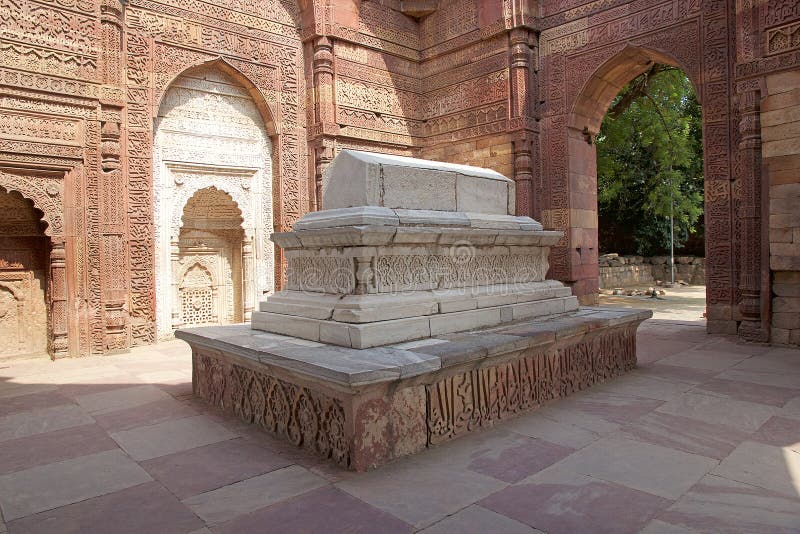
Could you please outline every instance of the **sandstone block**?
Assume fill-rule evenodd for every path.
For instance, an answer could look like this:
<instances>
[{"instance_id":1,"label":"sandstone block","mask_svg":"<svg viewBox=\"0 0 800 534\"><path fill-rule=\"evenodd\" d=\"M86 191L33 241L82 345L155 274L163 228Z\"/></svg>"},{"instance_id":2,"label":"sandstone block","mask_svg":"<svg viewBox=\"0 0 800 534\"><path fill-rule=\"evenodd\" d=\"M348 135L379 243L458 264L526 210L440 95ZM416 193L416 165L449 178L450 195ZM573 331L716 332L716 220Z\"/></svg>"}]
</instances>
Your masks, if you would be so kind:
<instances>
[{"instance_id":1,"label":"sandstone block","mask_svg":"<svg viewBox=\"0 0 800 534\"><path fill-rule=\"evenodd\" d=\"M790 335L793 331L789 329L779 328L773 326L770 333L770 342L778 344L789 344Z\"/></svg>"},{"instance_id":2,"label":"sandstone block","mask_svg":"<svg viewBox=\"0 0 800 534\"><path fill-rule=\"evenodd\" d=\"M789 313L797 313L800 317L800 298L790 297L775 297L773 300L773 311L776 313L780 313L784 312Z\"/></svg>"},{"instance_id":3,"label":"sandstone block","mask_svg":"<svg viewBox=\"0 0 800 534\"><path fill-rule=\"evenodd\" d=\"M773 312L772 317L772 324L773 328L796 329L800 329L800 314L795 312L789 312L785 313L781 312Z\"/></svg>"}]
</instances>

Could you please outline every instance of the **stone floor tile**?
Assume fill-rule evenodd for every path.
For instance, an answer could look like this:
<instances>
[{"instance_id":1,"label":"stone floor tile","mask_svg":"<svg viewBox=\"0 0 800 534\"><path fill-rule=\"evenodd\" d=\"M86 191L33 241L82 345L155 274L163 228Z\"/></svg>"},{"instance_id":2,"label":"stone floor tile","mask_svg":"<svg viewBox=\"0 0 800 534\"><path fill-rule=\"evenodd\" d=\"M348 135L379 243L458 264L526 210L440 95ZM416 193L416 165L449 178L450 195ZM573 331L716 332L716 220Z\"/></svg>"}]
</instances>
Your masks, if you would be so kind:
<instances>
[{"instance_id":1,"label":"stone floor tile","mask_svg":"<svg viewBox=\"0 0 800 534\"><path fill-rule=\"evenodd\" d=\"M17 397L50 392L57 391L59 387L55 384L37 384L19 383L15 381L0 381L0 399L4 400L13 399Z\"/></svg>"},{"instance_id":2,"label":"stone floor tile","mask_svg":"<svg viewBox=\"0 0 800 534\"><path fill-rule=\"evenodd\" d=\"M164 385L174 385L187 383L191 384L191 370L186 368L185 364L181 363L178 369L174 369L153 372L137 373L137 377L147 384L151 384L159 386Z\"/></svg>"},{"instance_id":3,"label":"stone floor tile","mask_svg":"<svg viewBox=\"0 0 800 534\"><path fill-rule=\"evenodd\" d=\"M800 528L800 499L793 498L750 485L744 484L718 476L707 475L678 501L660 516L659 520L666 524L702 532L733 532L796 533Z\"/></svg>"},{"instance_id":4,"label":"stone floor tile","mask_svg":"<svg viewBox=\"0 0 800 534\"><path fill-rule=\"evenodd\" d=\"M122 451L116 449L40 466L0 476L0 506L6 521L88 499L137 485L152 480L148 474L137 464L129 459Z\"/></svg>"},{"instance_id":5,"label":"stone floor tile","mask_svg":"<svg viewBox=\"0 0 800 534\"><path fill-rule=\"evenodd\" d=\"M638 342L637 351L637 359L639 364L653 362L657 361L665 357L688 350L696 346L697 342L685 341L678 339L661 340L657 343L652 343L652 337L648 334L640 334L637 338Z\"/></svg>"},{"instance_id":6,"label":"stone floor tile","mask_svg":"<svg viewBox=\"0 0 800 534\"><path fill-rule=\"evenodd\" d=\"M47 407L0 417L0 442L71 427L90 424L94 423L94 419L73 403L57 406Z\"/></svg>"},{"instance_id":7,"label":"stone floor tile","mask_svg":"<svg viewBox=\"0 0 800 534\"><path fill-rule=\"evenodd\" d=\"M214 490L183 499L184 503L197 515L209 524L222 523L262 508L326 485L327 481L299 466L293 465Z\"/></svg>"},{"instance_id":8,"label":"stone floor tile","mask_svg":"<svg viewBox=\"0 0 800 534\"><path fill-rule=\"evenodd\" d=\"M170 395L176 398L183 398L193 396L193 388L191 379L188 380L178 381L174 383L169 383L157 384L158 387Z\"/></svg>"},{"instance_id":9,"label":"stone floor tile","mask_svg":"<svg viewBox=\"0 0 800 534\"><path fill-rule=\"evenodd\" d=\"M712 471L713 474L725 477L742 483L756 486L795 498L800 494L800 454L787 447L782 447L749 441L745 441L740 445Z\"/></svg>"},{"instance_id":10,"label":"stone floor tile","mask_svg":"<svg viewBox=\"0 0 800 534\"><path fill-rule=\"evenodd\" d=\"M517 446L524 440L529 438L508 430L502 425L468 435L469 440L459 439L452 440L427 449L414 456L413 460L420 465L449 470L466 470L475 459L483 455Z\"/></svg>"},{"instance_id":11,"label":"stone floor tile","mask_svg":"<svg viewBox=\"0 0 800 534\"><path fill-rule=\"evenodd\" d=\"M75 397L76 402L86 411L91 414L102 414L163 400L169 399L171 397L160 389L150 384L116 389L104 392L82 395Z\"/></svg>"},{"instance_id":12,"label":"stone floor tile","mask_svg":"<svg viewBox=\"0 0 800 534\"><path fill-rule=\"evenodd\" d=\"M539 413L548 418L564 423L572 424L597 433L608 433L619 429L622 425L633 421L657 408L662 405L662 401L627 395L618 395L606 392L590 390L577 395L556 401L541 408Z\"/></svg>"},{"instance_id":13,"label":"stone floor tile","mask_svg":"<svg viewBox=\"0 0 800 534\"><path fill-rule=\"evenodd\" d=\"M206 492L288 466L290 462L257 444L242 438L238 438L196 448L156 458L142 462L142 466L157 480L163 484L179 498L183 498Z\"/></svg>"},{"instance_id":14,"label":"stone floor tile","mask_svg":"<svg viewBox=\"0 0 800 534\"><path fill-rule=\"evenodd\" d=\"M653 364L640 365L630 374L641 375L695 385L700 384L708 380L717 375L717 371L673 365L666 365L658 362Z\"/></svg>"},{"instance_id":15,"label":"stone floor tile","mask_svg":"<svg viewBox=\"0 0 800 534\"><path fill-rule=\"evenodd\" d=\"M387 513L377 509L333 487L327 487L315 490L281 503L270 506L246 515L214 528L215 532L222 534L273 534L296 533L354 534L383 534L406 533L413 531L411 526Z\"/></svg>"},{"instance_id":16,"label":"stone floor tile","mask_svg":"<svg viewBox=\"0 0 800 534\"><path fill-rule=\"evenodd\" d=\"M717 395L737 400L781 407L794 398L800 396L800 388L789 388L772 385L757 384L753 382L723 379L716 377L697 387L696 392ZM800 379L797 384L800 385Z\"/></svg>"},{"instance_id":17,"label":"stone floor tile","mask_svg":"<svg viewBox=\"0 0 800 534\"><path fill-rule=\"evenodd\" d=\"M800 419L800 396L788 402L778 413L780 415L785 417L796 418Z\"/></svg>"},{"instance_id":18,"label":"stone floor tile","mask_svg":"<svg viewBox=\"0 0 800 534\"><path fill-rule=\"evenodd\" d=\"M771 350L771 346L742 342L734 337L730 338L723 336L715 336L700 345L699 350L710 350L718 352L727 352L733 354L740 354L748 356L761 355Z\"/></svg>"},{"instance_id":19,"label":"stone floor tile","mask_svg":"<svg viewBox=\"0 0 800 534\"><path fill-rule=\"evenodd\" d=\"M0 404L0 417L33 410L68 404L73 404L71 400L63 395L54 388L44 391L4 398Z\"/></svg>"},{"instance_id":20,"label":"stone floor tile","mask_svg":"<svg viewBox=\"0 0 800 534\"><path fill-rule=\"evenodd\" d=\"M741 370L733 368L716 375L715 378L740 382L750 382L748 383L770 386L774 386L779 388L800 389L800 381L796 375L791 373L784 374L768 372ZM800 396L800 392L796 395Z\"/></svg>"},{"instance_id":21,"label":"stone floor tile","mask_svg":"<svg viewBox=\"0 0 800 534\"><path fill-rule=\"evenodd\" d=\"M695 393L688 393L675 400L666 403L657 409L656 412L697 419L708 423L725 425L745 431L752 432L756 430L778 411L776 407L730 399L712 395Z\"/></svg>"},{"instance_id":22,"label":"stone floor tile","mask_svg":"<svg viewBox=\"0 0 800 534\"><path fill-rule=\"evenodd\" d=\"M478 505L472 505L450 516L419 532L423 534L450 534L454 533L465 534L485 534L489 533L506 534L529 534L541 532L515 520Z\"/></svg>"},{"instance_id":23,"label":"stone floor tile","mask_svg":"<svg viewBox=\"0 0 800 534\"><path fill-rule=\"evenodd\" d=\"M200 415L135 428L118 432L111 433L111 437L133 458L138 461L146 460L238 437L234 433L204 416Z\"/></svg>"},{"instance_id":24,"label":"stone floor tile","mask_svg":"<svg viewBox=\"0 0 800 534\"><path fill-rule=\"evenodd\" d=\"M755 356L741 362L734 367L735 370L745 371L766 372L797 375L800 374L800 361L796 349L773 349L761 355Z\"/></svg>"},{"instance_id":25,"label":"stone floor tile","mask_svg":"<svg viewBox=\"0 0 800 534\"><path fill-rule=\"evenodd\" d=\"M708 342L712 336L707 333L705 321L677 321L671 320L651 319L643 323L637 332L640 335L647 335L664 340L672 340L679 339L685 341L701 344ZM712 337L718 339L723 337L718 335Z\"/></svg>"},{"instance_id":26,"label":"stone floor tile","mask_svg":"<svg viewBox=\"0 0 800 534\"><path fill-rule=\"evenodd\" d=\"M199 415L198 411L186 403L168 396L165 399L107 413L93 415L97 423L109 432L116 432L142 426L148 426L171 420Z\"/></svg>"},{"instance_id":27,"label":"stone floor tile","mask_svg":"<svg viewBox=\"0 0 800 534\"><path fill-rule=\"evenodd\" d=\"M525 436L518 436L509 446L496 447L473 458L467 468L471 471L493 477L504 482L514 483L534 474L566 457L575 450L542 440Z\"/></svg>"},{"instance_id":28,"label":"stone floor tile","mask_svg":"<svg viewBox=\"0 0 800 534\"><path fill-rule=\"evenodd\" d=\"M750 437L750 441L755 441L778 447L785 447L791 449L796 452L800 452L800 420L787 417L776 416L771 418L759 428L757 432Z\"/></svg>"},{"instance_id":29,"label":"stone floor tile","mask_svg":"<svg viewBox=\"0 0 800 534\"><path fill-rule=\"evenodd\" d=\"M693 387L691 384L638 374L628 374L620 376L596 386L596 391L607 391L616 394L628 395L651 399L666 401L671 400L676 398Z\"/></svg>"},{"instance_id":30,"label":"stone floor tile","mask_svg":"<svg viewBox=\"0 0 800 534\"><path fill-rule=\"evenodd\" d=\"M618 534L635 533L673 502L658 496L610 482L568 471L556 466L531 477L518 485L508 487L487 497L477 504L535 528L553 534L573 534L579 532L590 532L594 534Z\"/></svg>"},{"instance_id":31,"label":"stone floor tile","mask_svg":"<svg viewBox=\"0 0 800 534\"><path fill-rule=\"evenodd\" d=\"M707 350L700 350L694 349L669 356L659 360L657 364L666 365L680 366L721 372L738 364L749 357L748 355Z\"/></svg>"},{"instance_id":32,"label":"stone floor tile","mask_svg":"<svg viewBox=\"0 0 800 534\"><path fill-rule=\"evenodd\" d=\"M574 449L579 449L599 438L599 434L568 423L564 423L549 419L538 413L523 414L516 418L505 423L505 428L512 431L531 437L538 438L560 445Z\"/></svg>"},{"instance_id":33,"label":"stone floor tile","mask_svg":"<svg viewBox=\"0 0 800 534\"><path fill-rule=\"evenodd\" d=\"M460 468L447 468L432 462L421 463L410 457L384 466L379 470L358 474L335 485L341 489L370 504L393 515L418 528L423 528L445 517L506 486L506 484L496 479Z\"/></svg>"},{"instance_id":34,"label":"stone floor tile","mask_svg":"<svg viewBox=\"0 0 800 534\"><path fill-rule=\"evenodd\" d=\"M203 522L157 482L149 482L133 487L52 510L36 514L10 522L9 529L11 534L80 534L84 533L101 534L173 534L186 533L203 527Z\"/></svg>"},{"instance_id":35,"label":"stone floor tile","mask_svg":"<svg viewBox=\"0 0 800 534\"><path fill-rule=\"evenodd\" d=\"M658 445L720 460L728 455L733 449L750 436L750 432L743 431L737 428L702 421L686 417L655 411L624 427L620 431L620 435L641 441Z\"/></svg>"},{"instance_id":36,"label":"stone floor tile","mask_svg":"<svg viewBox=\"0 0 800 534\"><path fill-rule=\"evenodd\" d=\"M38 434L0 443L0 474L4 474L50 463L57 462L108 450L117 449L117 445L102 428L95 424L91 424Z\"/></svg>"},{"instance_id":37,"label":"stone floor tile","mask_svg":"<svg viewBox=\"0 0 800 534\"><path fill-rule=\"evenodd\" d=\"M611 436L599 440L572 454L556 466L560 468L623 485L633 489L647 492L668 499L676 499L691 487L706 473L717 466L718 462L713 459L673 449L616 436Z\"/></svg>"},{"instance_id":38,"label":"stone floor tile","mask_svg":"<svg viewBox=\"0 0 800 534\"><path fill-rule=\"evenodd\" d=\"M691 534L696 531L691 530L675 525L667 523L658 519L655 519L646 524L644 528L640 530L640 534Z\"/></svg>"},{"instance_id":39,"label":"stone floor tile","mask_svg":"<svg viewBox=\"0 0 800 534\"><path fill-rule=\"evenodd\" d=\"M113 373L109 370L107 373L96 376L76 377L62 382L58 389L60 393L72 399L79 396L96 394L136 386L142 385L141 381L136 377L127 373L115 369Z\"/></svg>"}]
</instances>

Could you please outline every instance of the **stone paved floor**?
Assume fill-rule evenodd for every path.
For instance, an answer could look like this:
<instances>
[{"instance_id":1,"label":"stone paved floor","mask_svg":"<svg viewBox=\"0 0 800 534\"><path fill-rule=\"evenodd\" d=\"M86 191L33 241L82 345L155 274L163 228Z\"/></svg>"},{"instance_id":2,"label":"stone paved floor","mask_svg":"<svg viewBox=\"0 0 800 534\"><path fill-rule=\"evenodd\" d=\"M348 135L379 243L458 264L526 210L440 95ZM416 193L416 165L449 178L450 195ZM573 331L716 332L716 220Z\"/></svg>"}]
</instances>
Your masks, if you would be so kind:
<instances>
[{"instance_id":1,"label":"stone paved floor","mask_svg":"<svg viewBox=\"0 0 800 534\"><path fill-rule=\"evenodd\" d=\"M699 325L649 321L641 328L639 370L503 424L365 474L351 474L319 461L191 398L189 351L179 340L118 356L52 362L35 360L0 363L0 503L5 523L0 532L38 533L325 532L521 533L526 532L630 532L741 531L800 532L800 350L738 345L730 338L707 335Z\"/></svg>"},{"instance_id":2,"label":"stone paved floor","mask_svg":"<svg viewBox=\"0 0 800 534\"><path fill-rule=\"evenodd\" d=\"M599 298L600 305L627 308L652 309L654 319L682 321L699 321L704 320L704 314L706 310L706 286L681 286L677 285L672 288L657 288L665 291L665 295L656 299L642 296L621 296L601 294ZM647 290L651 285L636 286L636 289Z\"/></svg>"}]
</instances>

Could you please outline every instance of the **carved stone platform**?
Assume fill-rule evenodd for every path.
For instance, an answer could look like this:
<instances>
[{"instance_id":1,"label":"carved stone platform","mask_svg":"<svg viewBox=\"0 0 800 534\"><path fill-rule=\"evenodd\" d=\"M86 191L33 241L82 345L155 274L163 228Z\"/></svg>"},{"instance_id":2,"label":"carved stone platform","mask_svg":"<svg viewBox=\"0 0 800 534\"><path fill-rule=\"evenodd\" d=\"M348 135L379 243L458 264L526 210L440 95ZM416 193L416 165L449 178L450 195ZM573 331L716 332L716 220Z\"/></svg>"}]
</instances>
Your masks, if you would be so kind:
<instances>
[{"instance_id":1,"label":"carved stone platform","mask_svg":"<svg viewBox=\"0 0 800 534\"><path fill-rule=\"evenodd\" d=\"M630 370L636 366L636 329L651 311L607 308L584 308L535 322L521 321L487 329L362 350L332 345L251 329L248 324L180 330L175 335L191 344L193 361L193 387L195 395L305 449L353 470L365 470L473 431L487 427Z\"/></svg>"}]
</instances>

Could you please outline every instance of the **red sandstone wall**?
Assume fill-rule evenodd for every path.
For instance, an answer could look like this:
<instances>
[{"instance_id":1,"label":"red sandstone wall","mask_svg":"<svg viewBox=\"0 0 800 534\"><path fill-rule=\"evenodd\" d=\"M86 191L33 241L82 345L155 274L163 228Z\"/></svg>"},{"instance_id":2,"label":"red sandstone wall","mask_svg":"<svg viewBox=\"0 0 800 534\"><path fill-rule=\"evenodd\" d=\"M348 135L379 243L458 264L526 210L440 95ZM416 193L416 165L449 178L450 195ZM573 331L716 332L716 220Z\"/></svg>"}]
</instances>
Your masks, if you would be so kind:
<instances>
[{"instance_id":1,"label":"red sandstone wall","mask_svg":"<svg viewBox=\"0 0 800 534\"><path fill-rule=\"evenodd\" d=\"M761 120L763 144L763 156L769 182L769 226L770 266L773 272L772 327L772 341L800 345L800 69L766 76L766 96L761 106Z\"/></svg>"},{"instance_id":2,"label":"red sandstone wall","mask_svg":"<svg viewBox=\"0 0 800 534\"><path fill-rule=\"evenodd\" d=\"M51 245L50 342L56 355L107 352L154 341L152 139L153 118L166 88L186 68L212 61L248 88L259 105L274 146L275 211L278 228L286 228L304 212L319 206L315 193L324 168L338 150L345 147L391 152L492 167L517 181L518 212L535 216L566 235L553 252L551 275L566 281L589 300L596 290L596 247L592 137L609 101L647 59L677 63L692 77L704 107L709 326L716 331L743 331L751 339L764 339L775 308L774 340L796 339L793 328L781 326L789 295L796 284L796 236L787 242L788 231L767 232L767 214L785 215L786 176L794 176L793 154L777 155L776 148L796 145L795 126L771 123L770 109L795 93L775 89L780 73L800 65L800 45L795 38L800 12L796 1L698 0L584 2L579 0L443 0L422 20L407 15L400 0L132 0L124 6L117 0L27 0L3 4L0 56L0 187L19 191L43 212ZM761 135L771 188L761 191ZM756 127L760 104L764 108L765 130Z\"/></svg>"}]
</instances>

